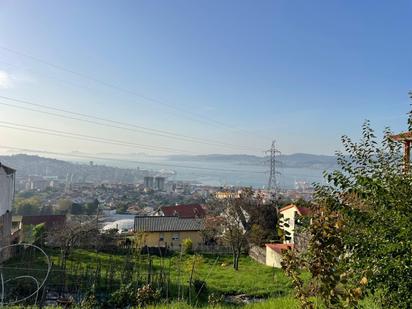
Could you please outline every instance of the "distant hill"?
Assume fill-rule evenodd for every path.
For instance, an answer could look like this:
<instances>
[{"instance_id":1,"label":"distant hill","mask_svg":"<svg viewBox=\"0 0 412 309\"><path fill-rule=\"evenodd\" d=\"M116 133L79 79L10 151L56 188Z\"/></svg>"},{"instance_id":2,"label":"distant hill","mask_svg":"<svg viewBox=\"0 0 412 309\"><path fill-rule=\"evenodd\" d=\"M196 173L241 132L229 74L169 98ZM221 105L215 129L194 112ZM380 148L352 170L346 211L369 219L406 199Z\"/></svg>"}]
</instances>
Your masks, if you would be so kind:
<instances>
[{"instance_id":1,"label":"distant hill","mask_svg":"<svg viewBox=\"0 0 412 309\"><path fill-rule=\"evenodd\" d=\"M206 155L173 155L167 156L167 159L174 161L194 161L223 162L227 161L234 162L248 162L254 164L264 162L264 157L254 156L255 155L233 154L227 155L223 154L210 154Z\"/></svg>"},{"instance_id":2,"label":"distant hill","mask_svg":"<svg viewBox=\"0 0 412 309\"><path fill-rule=\"evenodd\" d=\"M172 155L167 157L168 160L173 161L185 161L208 162L229 162L241 165L265 165L268 161L268 157L250 155L234 154L230 155L218 154L212 154L208 155ZM278 159L281 166L291 168L305 168L328 169L336 167L336 156L319 155L300 153L295 154L287 155L279 155Z\"/></svg>"},{"instance_id":3,"label":"distant hill","mask_svg":"<svg viewBox=\"0 0 412 309\"><path fill-rule=\"evenodd\" d=\"M326 169L337 168L337 161L335 156L321 155L308 154L302 153L295 153L297 154L285 155L280 155L279 160L285 167L302 168L313 168Z\"/></svg>"},{"instance_id":4,"label":"distant hill","mask_svg":"<svg viewBox=\"0 0 412 309\"><path fill-rule=\"evenodd\" d=\"M15 169L16 169L16 177L26 177L31 175L46 176L55 176L64 181L68 176L72 177L74 182L101 182L105 181L114 182L119 181L132 182L141 176L135 170L101 165L92 165L81 163L74 163L56 159L42 157L34 155L18 154L17 155L5 156L7 155L0 156L0 162L3 164Z\"/></svg>"},{"instance_id":5,"label":"distant hill","mask_svg":"<svg viewBox=\"0 0 412 309\"><path fill-rule=\"evenodd\" d=\"M22 178L32 175L47 176L57 176L60 180L65 181L66 177L70 177L73 182L93 182L97 183L106 182L116 182L135 183L142 180L145 175L151 171L140 170L132 167L135 165L132 161L128 166L122 167L115 167L117 163L114 160L109 163L111 166L106 165L88 164L84 162L77 163L31 155L21 154L7 156L0 156L0 162L17 170L17 177ZM212 154L208 155L174 155L162 157L152 157L148 156L140 161L155 162L159 162L169 164L171 170L175 164L180 174L185 175L181 165L191 165L203 167L210 167L216 169L234 165L255 166L259 166L263 167L268 165L268 157L237 154L228 155L222 154ZM279 167L301 169L328 170L337 168L336 161L336 157L332 156L299 153L288 155L281 155L278 157ZM124 157L118 157L120 163L122 159L128 159L127 155ZM297 173L306 175L306 172L299 171ZM145 156L142 154L132 154L135 156ZM189 177L199 177L191 173ZM115 158L115 154L111 157Z\"/></svg>"}]
</instances>

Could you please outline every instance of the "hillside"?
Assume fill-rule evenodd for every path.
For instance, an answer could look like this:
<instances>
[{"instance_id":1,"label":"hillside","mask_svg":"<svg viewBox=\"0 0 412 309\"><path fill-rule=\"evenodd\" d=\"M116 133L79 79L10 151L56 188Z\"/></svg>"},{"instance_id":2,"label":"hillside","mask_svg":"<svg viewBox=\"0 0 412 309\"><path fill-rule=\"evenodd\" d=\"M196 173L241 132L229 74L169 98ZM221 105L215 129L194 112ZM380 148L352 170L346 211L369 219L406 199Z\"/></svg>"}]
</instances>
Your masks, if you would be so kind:
<instances>
[{"instance_id":1,"label":"hillside","mask_svg":"<svg viewBox=\"0 0 412 309\"><path fill-rule=\"evenodd\" d=\"M219 154L212 154L208 155L176 155L168 156L167 159L171 161L179 161L212 162L220 162L222 163L227 162L236 163L240 165L265 165L268 161L268 157L263 157L251 155L233 154L229 155ZM287 155L279 155L278 160L283 167L292 168L305 168L328 169L336 167L336 156L319 155L300 153L295 154Z\"/></svg>"},{"instance_id":2,"label":"hillside","mask_svg":"<svg viewBox=\"0 0 412 309\"><path fill-rule=\"evenodd\" d=\"M6 156L0 156L0 162L17 170L16 171L17 177L26 177L30 175L47 176L58 176L59 179L66 179L67 176L73 177L73 181L77 182L97 182L108 181L112 182L121 181L133 182L135 178L141 176L134 170L101 165L92 165L77 163L73 163L61 160L32 155L21 154Z\"/></svg>"}]
</instances>

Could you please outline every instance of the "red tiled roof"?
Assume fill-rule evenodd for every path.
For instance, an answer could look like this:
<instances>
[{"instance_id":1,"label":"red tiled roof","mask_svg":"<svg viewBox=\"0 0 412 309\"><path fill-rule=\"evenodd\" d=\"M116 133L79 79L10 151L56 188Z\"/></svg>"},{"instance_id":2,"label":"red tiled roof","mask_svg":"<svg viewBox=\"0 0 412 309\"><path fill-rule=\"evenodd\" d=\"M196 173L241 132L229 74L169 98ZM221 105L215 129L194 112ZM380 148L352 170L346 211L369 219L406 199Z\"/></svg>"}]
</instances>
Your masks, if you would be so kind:
<instances>
[{"instance_id":1,"label":"red tiled roof","mask_svg":"<svg viewBox=\"0 0 412 309\"><path fill-rule=\"evenodd\" d=\"M300 215L305 216L310 215L311 211L309 208L305 207L299 207L294 204L290 204L280 209L279 212L282 212L292 208L295 207L298 211Z\"/></svg>"},{"instance_id":2,"label":"red tiled roof","mask_svg":"<svg viewBox=\"0 0 412 309\"><path fill-rule=\"evenodd\" d=\"M265 246L270 248L278 253L282 253L282 250L286 250L291 249L295 246L292 244L284 244L279 243L275 244L265 244Z\"/></svg>"},{"instance_id":3,"label":"red tiled roof","mask_svg":"<svg viewBox=\"0 0 412 309\"><path fill-rule=\"evenodd\" d=\"M22 219L22 224L25 225L35 225L43 223L45 223L46 227L49 228L58 225L62 226L65 224L66 220L66 216L64 215L36 215L32 216L23 216Z\"/></svg>"},{"instance_id":4,"label":"red tiled roof","mask_svg":"<svg viewBox=\"0 0 412 309\"><path fill-rule=\"evenodd\" d=\"M311 214L311 210L309 208L305 207L298 207L298 209L299 213L303 216L307 216Z\"/></svg>"},{"instance_id":5,"label":"red tiled roof","mask_svg":"<svg viewBox=\"0 0 412 309\"><path fill-rule=\"evenodd\" d=\"M399 133L401 134L391 135L390 138L394 141L412 141L412 132L408 131L407 132Z\"/></svg>"},{"instance_id":6,"label":"red tiled roof","mask_svg":"<svg viewBox=\"0 0 412 309\"><path fill-rule=\"evenodd\" d=\"M161 207L161 211L163 212L164 216L176 216L182 218L204 218L206 214L205 210L203 208L200 204L185 204L187 205L165 206Z\"/></svg>"}]
</instances>

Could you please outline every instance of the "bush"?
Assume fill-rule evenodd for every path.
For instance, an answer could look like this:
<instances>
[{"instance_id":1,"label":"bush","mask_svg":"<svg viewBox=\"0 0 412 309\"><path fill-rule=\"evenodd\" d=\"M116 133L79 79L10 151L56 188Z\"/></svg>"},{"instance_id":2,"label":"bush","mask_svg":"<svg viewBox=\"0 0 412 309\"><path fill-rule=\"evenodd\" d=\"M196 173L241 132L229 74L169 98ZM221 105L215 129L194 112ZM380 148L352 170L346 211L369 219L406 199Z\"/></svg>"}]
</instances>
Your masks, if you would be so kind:
<instances>
[{"instance_id":1,"label":"bush","mask_svg":"<svg viewBox=\"0 0 412 309\"><path fill-rule=\"evenodd\" d=\"M81 308L86 309L94 309L101 308L100 304L95 295L93 294L89 294L82 300L81 304Z\"/></svg>"},{"instance_id":2,"label":"bush","mask_svg":"<svg viewBox=\"0 0 412 309\"><path fill-rule=\"evenodd\" d=\"M87 291L83 298L81 302L81 308L88 309L96 309L101 307L99 302L97 298L96 297L96 290L95 285L92 285L92 286L89 291Z\"/></svg>"},{"instance_id":3,"label":"bush","mask_svg":"<svg viewBox=\"0 0 412 309\"><path fill-rule=\"evenodd\" d=\"M131 282L127 285L123 285L117 290L112 294L109 302L113 307L118 308L123 308L129 305L135 305L134 301L135 299L135 289Z\"/></svg>"},{"instance_id":4,"label":"bush","mask_svg":"<svg viewBox=\"0 0 412 309\"><path fill-rule=\"evenodd\" d=\"M155 304L159 301L161 296L159 290L156 289L149 284L147 284L137 290L136 298L136 302L139 307L144 307L151 304Z\"/></svg>"},{"instance_id":5,"label":"bush","mask_svg":"<svg viewBox=\"0 0 412 309\"><path fill-rule=\"evenodd\" d=\"M183 253L185 254L189 254L193 253L193 245L192 240L187 238L188 239L184 239L182 242Z\"/></svg>"}]
</instances>

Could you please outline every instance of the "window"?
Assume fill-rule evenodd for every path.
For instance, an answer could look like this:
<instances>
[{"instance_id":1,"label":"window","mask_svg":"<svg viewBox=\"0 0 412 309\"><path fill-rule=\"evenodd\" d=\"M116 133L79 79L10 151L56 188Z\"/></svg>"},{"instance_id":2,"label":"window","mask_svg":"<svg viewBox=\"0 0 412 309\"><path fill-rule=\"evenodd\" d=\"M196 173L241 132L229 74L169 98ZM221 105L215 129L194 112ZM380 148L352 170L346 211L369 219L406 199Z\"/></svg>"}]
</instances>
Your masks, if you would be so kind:
<instances>
[{"instance_id":1,"label":"window","mask_svg":"<svg viewBox=\"0 0 412 309\"><path fill-rule=\"evenodd\" d=\"M177 233L173 233L172 240L177 241L175 240L179 240L180 236L180 234L178 231Z\"/></svg>"},{"instance_id":2,"label":"window","mask_svg":"<svg viewBox=\"0 0 412 309\"><path fill-rule=\"evenodd\" d=\"M160 233L159 236L159 241L164 241L164 233Z\"/></svg>"}]
</instances>

